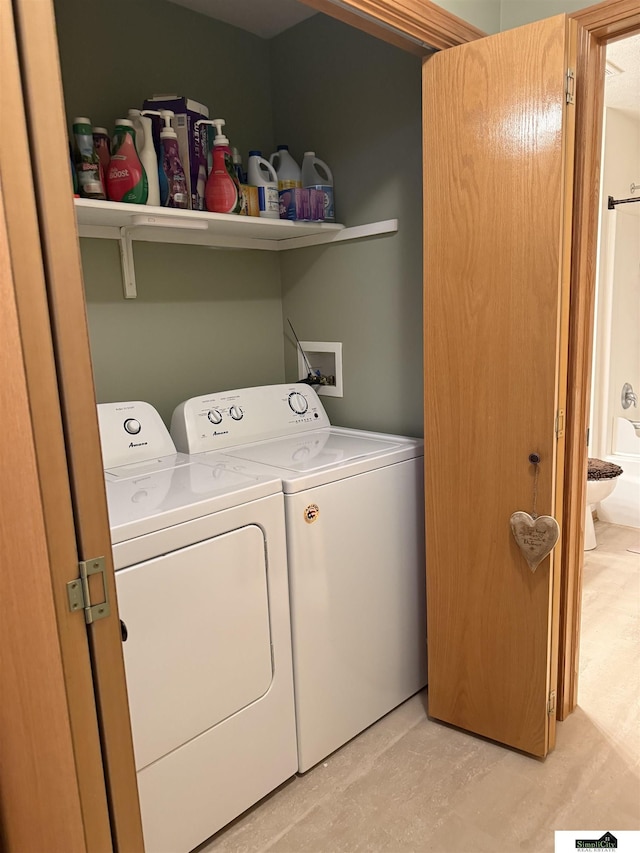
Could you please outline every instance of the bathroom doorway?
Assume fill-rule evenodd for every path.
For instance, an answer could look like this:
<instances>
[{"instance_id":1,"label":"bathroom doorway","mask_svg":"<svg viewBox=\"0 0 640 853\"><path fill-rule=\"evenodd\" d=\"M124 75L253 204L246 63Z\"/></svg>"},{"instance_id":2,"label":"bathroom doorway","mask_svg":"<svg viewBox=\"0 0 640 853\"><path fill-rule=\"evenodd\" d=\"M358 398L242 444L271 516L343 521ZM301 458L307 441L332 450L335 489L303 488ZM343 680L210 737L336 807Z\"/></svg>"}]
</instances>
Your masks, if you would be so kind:
<instances>
[{"instance_id":1,"label":"bathroom doorway","mask_svg":"<svg viewBox=\"0 0 640 853\"><path fill-rule=\"evenodd\" d=\"M640 60L640 34L607 45L603 124L603 135L597 270L594 321L594 348L590 421L589 456L609 461L624 468L611 495L595 508L600 522L640 529L640 332L637 324L640 313Z\"/></svg>"},{"instance_id":2,"label":"bathroom doorway","mask_svg":"<svg viewBox=\"0 0 640 853\"><path fill-rule=\"evenodd\" d=\"M602 122L603 133L593 347L588 457L622 468L622 473L608 481L588 481L585 531L590 527L589 515L595 515L595 538L585 537L581 618L578 702L601 733L605 731L623 753L636 754L635 722L640 700L640 676L636 674L637 646L632 639L640 608L640 408L637 392L640 386L640 180L640 34L607 45L604 99ZM590 504L596 489L611 482L613 488L603 501ZM605 467L596 462L590 464L590 477ZM602 643L607 644L607 655L602 657Z\"/></svg>"}]
</instances>

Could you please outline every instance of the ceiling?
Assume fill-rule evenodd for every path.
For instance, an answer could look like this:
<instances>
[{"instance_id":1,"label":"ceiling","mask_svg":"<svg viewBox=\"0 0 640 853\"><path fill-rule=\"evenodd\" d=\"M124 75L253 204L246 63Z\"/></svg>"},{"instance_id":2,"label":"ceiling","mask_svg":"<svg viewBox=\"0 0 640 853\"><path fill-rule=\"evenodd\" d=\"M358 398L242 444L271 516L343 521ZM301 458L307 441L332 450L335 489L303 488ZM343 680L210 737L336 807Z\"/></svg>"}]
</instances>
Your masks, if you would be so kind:
<instances>
[{"instance_id":1,"label":"ceiling","mask_svg":"<svg viewBox=\"0 0 640 853\"><path fill-rule=\"evenodd\" d=\"M621 73L607 74L605 81L605 103L606 107L618 109L637 119L640 119L640 34L607 45L606 54L607 65L609 70L619 69Z\"/></svg>"},{"instance_id":2,"label":"ceiling","mask_svg":"<svg viewBox=\"0 0 640 853\"><path fill-rule=\"evenodd\" d=\"M314 10L294 0L169 0L199 13L205 14L255 34L267 40L317 13Z\"/></svg>"}]
</instances>

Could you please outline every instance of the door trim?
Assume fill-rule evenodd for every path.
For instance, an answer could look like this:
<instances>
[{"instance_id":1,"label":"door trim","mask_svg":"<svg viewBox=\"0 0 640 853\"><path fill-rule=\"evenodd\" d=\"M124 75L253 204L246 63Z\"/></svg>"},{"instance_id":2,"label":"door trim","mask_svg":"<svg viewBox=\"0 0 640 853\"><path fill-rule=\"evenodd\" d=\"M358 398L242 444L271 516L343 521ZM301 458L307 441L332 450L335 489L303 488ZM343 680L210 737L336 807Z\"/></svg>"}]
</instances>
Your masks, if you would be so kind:
<instances>
[{"instance_id":1,"label":"door trim","mask_svg":"<svg viewBox=\"0 0 640 853\"><path fill-rule=\"evenodd\" d=\"M576 71L576 146L570 320L564 508L562 547L562 586L561 593L557 717L562 721L575 709L577 702L578 675L586 487L586 435L589 421L598 228L604 85L605 44L640 31L640 11L637 0L609 0L570 15L579 25L578 65Z\"/></svg>"},{"instance_id":2,"label":"door trim","mask_svg":"<svg viewBox=\"0 0 640 853\"><path fill-rule=\"evenodd\" d=\"M425 57L435 49L441 50L484 37L486 33L428 0L301 0L302 3L406 51Z\"/></svg>"}]
</instances>

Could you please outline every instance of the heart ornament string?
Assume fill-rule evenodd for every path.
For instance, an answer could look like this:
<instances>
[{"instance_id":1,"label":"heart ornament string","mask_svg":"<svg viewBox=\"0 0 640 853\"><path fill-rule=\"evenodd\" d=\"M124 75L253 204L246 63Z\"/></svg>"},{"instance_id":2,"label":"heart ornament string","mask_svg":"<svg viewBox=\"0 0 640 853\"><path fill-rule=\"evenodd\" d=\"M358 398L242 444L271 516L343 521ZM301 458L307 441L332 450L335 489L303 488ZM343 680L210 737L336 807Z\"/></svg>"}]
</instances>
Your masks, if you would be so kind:
<instances>
[{"instance_id":1,"label":"heart ornament string","mask_svg":"<svg viewBox=\"0 0 640 853\"><path fill-rule=\"evenodd\" d=\"M540 456L536 452L529 455L529 462L534 465L533 506L531 514L523 511L514 512L509 519L513 536L524 557L531 571L535 572L538 566L550 553L558 540L560 531L558 523L552 516L538 516L536 511L537 507L538 480L539 474Z\"/></svg>"}]
</instances>

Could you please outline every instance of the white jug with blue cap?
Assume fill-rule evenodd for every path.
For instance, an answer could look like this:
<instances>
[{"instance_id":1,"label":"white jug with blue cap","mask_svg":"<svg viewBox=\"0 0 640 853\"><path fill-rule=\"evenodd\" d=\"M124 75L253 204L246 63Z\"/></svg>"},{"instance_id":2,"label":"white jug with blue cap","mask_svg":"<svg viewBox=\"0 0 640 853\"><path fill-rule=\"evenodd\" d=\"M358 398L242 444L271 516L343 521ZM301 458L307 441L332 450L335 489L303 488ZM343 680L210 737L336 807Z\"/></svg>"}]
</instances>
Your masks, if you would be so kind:
<instances>
[{"instance_id":1,"label":"white jug with blue cap","mask_svg":"<svg viewBox=\"0 0 640 853\"><path fill-rule=\"evenodd\" d=\"M280 219L279 206L278 178L275 170L267 160L263 158L260 151L254 150L249 152L248 167L248 184L258 188L258 193L260 217Z\"/></svg>"}]
</instances>

